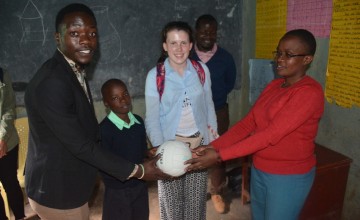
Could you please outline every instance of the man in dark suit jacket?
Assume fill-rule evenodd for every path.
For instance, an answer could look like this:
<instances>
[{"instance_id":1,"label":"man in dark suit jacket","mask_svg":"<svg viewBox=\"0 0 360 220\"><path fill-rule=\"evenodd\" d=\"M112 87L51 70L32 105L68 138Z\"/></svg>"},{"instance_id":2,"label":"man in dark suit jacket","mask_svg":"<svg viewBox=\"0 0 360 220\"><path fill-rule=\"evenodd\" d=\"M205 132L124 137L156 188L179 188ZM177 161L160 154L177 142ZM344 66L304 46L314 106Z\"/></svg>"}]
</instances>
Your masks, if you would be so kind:
<instances>
[{"instance_id":1,"label":"man in dark suit jacket","mask_svg":"<svg viewBox=\"0 0 360 220\"><path fill-rule=\"evenodd\" d=\"M153 180L167 177L154 165L158 157L139 165L127 161L108 152L99 146L100 141L99 136L98 124L93 107L91 95L85 76L85 66L89 64L97 47L97 33L96 20L94 14L87 6L80 4L71 4L60 10L56 18L56 31L55 36L58 48L53 57L44 63L30 82L25 95L25 104L29 119L30 133L28 154L26 164L26 189L32 207L42 219L89 219L88 202L94 187L98 168L122 181L131 178L136 178L148 180Z\"/></svg>"}]
</instances>

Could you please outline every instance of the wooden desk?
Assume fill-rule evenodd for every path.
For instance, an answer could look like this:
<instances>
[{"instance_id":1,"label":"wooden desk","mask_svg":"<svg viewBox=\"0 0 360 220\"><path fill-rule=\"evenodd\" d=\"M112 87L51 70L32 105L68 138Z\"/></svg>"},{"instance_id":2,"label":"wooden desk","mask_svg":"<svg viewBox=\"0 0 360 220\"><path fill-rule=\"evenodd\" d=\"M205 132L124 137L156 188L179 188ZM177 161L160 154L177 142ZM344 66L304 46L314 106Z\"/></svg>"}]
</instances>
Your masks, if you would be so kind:
<instances>
[{"instance_id":1,"label":"wooden desk","mask_svg":"<svg viewBox=\"0 0 360 220\"><path fill-rule=\"evenodd\" d=\"M341 218L345 193L349 170L351 161L351 159L339 153L320 145L316 145L315 151L317 158L316 176L311 190L300 216L299 220L340 220Z\"/></svg>"}]
</instances>

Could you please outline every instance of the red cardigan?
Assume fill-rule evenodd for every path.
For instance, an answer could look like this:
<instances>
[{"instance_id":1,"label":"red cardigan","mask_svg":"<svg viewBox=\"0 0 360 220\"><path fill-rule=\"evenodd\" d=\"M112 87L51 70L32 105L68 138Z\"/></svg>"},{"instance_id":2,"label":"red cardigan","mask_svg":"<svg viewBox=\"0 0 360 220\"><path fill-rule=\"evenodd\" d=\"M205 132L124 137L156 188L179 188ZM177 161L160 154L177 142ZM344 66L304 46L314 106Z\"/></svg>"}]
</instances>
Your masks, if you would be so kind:
<instances>
[{"instance_id":1,"label":"red cardigan","mask_svg":"<svg viewBox=\"0 0 360 220\"><path fill-rule=\"evenodd\" d=\"M309 76L305 76L304 78L291 86L286 88L280 87L285 79L275 79L265 88L248 114L240 121L232 127L223 135L211 143L218 151L222 160L227 160L247 155L253 154L253 163L256 168L268 173L277 174L302 174L308 172L311 168L315 166L316 160L314 153L314 142L317 132L319 122L324 110L324 95L321 85Z\"/></svg>"}]
</instances>

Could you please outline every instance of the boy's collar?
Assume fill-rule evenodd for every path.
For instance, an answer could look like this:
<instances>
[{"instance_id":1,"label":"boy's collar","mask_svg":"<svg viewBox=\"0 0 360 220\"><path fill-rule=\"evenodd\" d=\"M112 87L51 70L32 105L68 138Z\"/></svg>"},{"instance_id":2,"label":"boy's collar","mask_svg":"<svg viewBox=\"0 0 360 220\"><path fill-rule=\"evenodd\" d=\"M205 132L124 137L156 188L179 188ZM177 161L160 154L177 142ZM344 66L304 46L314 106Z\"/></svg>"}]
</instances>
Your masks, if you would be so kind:
<instances>
[{"instance_id":1,"label":"boy's collar","mask_svg":"<svg viewBox=\"0 0 360 220\"><path fill-rule=\"evenodd\" d=\"M107 117L111 122L119 128L119 130L123 130L123 128L127 128L128 129L136 123L139 124L141 124L131 112L128 112L128 114L130 121L131 122L127 123L116 115L113 111L110 111L110 112Z\"/></svg>"}]
</instances>

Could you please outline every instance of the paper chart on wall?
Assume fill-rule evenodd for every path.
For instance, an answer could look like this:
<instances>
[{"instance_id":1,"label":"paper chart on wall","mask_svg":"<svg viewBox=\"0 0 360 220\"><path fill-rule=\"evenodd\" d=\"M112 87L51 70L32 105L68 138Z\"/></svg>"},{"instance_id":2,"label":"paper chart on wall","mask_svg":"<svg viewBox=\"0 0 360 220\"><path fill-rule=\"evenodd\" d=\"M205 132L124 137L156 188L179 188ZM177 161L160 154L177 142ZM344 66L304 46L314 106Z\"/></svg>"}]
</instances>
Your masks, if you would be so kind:
<instances>
[{"instance_id":1,"label":"paper chart on wall","mask_svg":"<svg viewBox=\"0 0 360 220\"><path fill-rule=\"evenodd\" d=\"M318 38L325 38L329 37L330 33L331 26L332 6L332 1L326 0L301 0L303 1L295 0L288 0L287 7L287 31L301 28L306 29L310 31Z\"/></svg>"},{"instance_id":2,"label":"paper chart on wall","mask_svg":"<svg viewBox=\"0 0 360 220\"><path fill-rule=\"evenodd\" d=\"M328 66L325 90L325 94L328 102L335 103L340 106L349 108L355 105L360 107L360 3L356 0L334 0L333 5L334 7L332 21L332 26L329 50Z\"/></svg>"},{"instance_id":3,"label":"paper chart on wall","mask_svg":"<svg viewBox=\"0 0 360 220\"><path fill-rule=\"evenodd\" d=\"M287 0L257 0L256 9L256 58L272 59L272 53L276 48L279 40L286 31L286 24L287 4Z\"/></svg>"}]
</instances>

